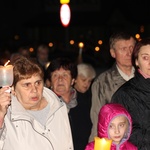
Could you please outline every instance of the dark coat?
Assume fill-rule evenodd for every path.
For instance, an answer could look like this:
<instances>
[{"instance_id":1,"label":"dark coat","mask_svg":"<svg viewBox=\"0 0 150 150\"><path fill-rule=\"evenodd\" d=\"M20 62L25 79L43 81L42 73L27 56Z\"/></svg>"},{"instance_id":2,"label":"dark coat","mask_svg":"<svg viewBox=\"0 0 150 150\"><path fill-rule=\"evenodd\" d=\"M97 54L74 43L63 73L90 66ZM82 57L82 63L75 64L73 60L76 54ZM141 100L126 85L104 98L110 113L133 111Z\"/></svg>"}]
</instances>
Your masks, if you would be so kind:
<instances>
[{"instance_id":1,"label":"dark coat","mask_svg":"<svg viewBox=\"0 0 150 150\"><path fill-rule=\"evenodd\" d=\"M131 115L133 122L133 130L131 136L129 140L138 147L139 150L150 150L150 77L149 79L145 79L139 72L136 72L135 75L136 76L127 82L117 90L117 91L113 96L111 102L119 103L124 105Z\"/></svg>"},{"instance_id":2,"label":"dark coat","mask_svg":"<svg viewBox=\"0 0 150 150\"><path fill-rule=\"evenodd\" d=\"M84 150L86 145L87 145L89 136L90 136L91 130L92 125L90 117L91 99L91 91L90 89L85 93L81 93L77 91L77 102L78 102L77 106L71 109L70 110L69 115L70 121L72 132L74 146L74 150Z\"/></svg>"}]
</instances>

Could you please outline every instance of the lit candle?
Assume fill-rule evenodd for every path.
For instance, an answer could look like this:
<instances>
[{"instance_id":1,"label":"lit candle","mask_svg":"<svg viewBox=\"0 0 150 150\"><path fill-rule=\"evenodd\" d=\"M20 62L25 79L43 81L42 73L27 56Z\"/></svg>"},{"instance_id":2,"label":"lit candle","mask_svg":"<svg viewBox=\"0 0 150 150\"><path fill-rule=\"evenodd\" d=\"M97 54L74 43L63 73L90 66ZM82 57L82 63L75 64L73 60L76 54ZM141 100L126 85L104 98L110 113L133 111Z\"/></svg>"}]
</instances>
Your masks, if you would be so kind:
<instances>
[{"instance_id":1,"label":"lit candle","mask_svg":"<svg viewBox=\"0 0 150 150\"><path fill-rule=\"evenodd\" d=\"M112 140L111 140L104 138L95 137L95 139L94 150L110 150L111 146Z\"/></svg>"},{"instance_id":2,"label":"lit candle","mask_svg":"<svg viewBox=\"0 0 150 150\"><path fill-rule=\"evenodd\" d=\"M5 66L7 66L10 61L9 59L4 65Z\"/></svg>"},{"instance_id":3,"label":"lit candle","mask_svg":"<svg viewBox=\"0 0 150 150\"><path fill-rule=\"evenodd\" d=\"M81 42L79 44L79 55L82 55L82 50L84 46L84 44L85 43Z\"/></svg>"},{"instance_id":4,"label":"lit candle","mask_svg":"<svg viewBox=\"0 0 150 150\"><path fill-rule=\"evenodd\" d=\"M8 61L4 66L0 66L0 87L9 86L11 86L13 82L13 66L12 65L8 65L8 63L11 61Z\"/></svg>"},{"instance_id":5,"label":"lit candle","mask_svg":"<svg viewBox=\"0 0 150 150\"><path fill-rule=\"evenodd\" d=\"M81 63L82 63L82 52L84 45L83 41L82 43L81 41L78 46L79 46L79 51L78 60L78 64Z\"/></svg>"}]
</instances>

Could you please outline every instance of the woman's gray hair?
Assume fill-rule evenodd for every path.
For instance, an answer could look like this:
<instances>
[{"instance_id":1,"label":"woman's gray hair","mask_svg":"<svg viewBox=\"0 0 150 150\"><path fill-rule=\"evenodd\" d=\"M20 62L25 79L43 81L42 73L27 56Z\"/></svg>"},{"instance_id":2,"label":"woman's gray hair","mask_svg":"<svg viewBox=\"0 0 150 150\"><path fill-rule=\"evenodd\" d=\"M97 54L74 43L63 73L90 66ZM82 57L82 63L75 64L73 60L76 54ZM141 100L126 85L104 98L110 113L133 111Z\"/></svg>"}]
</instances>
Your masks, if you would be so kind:
<instances>
[{"instance_id":1,"label":"woman's gray hair","mask_svg":"<svg viewBox=\"0 0 150 150\"><path fill-rule=\"evenodd\" d=\"M78 71L78 75L82 75L87 78L88 77L92 78L93 80L95 78L96 74L96 72L92 65L84 63L80 63L82 64L78 64L77 67Z\"/></svg>"}]
</instances>

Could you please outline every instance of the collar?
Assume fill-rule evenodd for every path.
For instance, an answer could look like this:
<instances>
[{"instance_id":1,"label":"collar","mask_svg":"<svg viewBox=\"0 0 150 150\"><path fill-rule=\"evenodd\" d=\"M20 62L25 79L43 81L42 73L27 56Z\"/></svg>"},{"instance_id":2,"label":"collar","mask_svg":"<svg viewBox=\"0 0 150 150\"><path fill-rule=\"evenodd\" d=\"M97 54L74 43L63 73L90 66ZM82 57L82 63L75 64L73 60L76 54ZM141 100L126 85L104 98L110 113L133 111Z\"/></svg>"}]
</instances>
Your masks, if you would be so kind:
<instances>
[{"instance_id":1,"label":"collar","mask_svg":"<svg viewBox=\"0 0 150 150\"><path fill-rule=\"evenodd\" d=\"M138 71L145 79L150 78L150 76L146 74L139 69L138 70Z\"/></svg>"},{"instance_id":2,"label":"collar","mask_svg":"<svg viewBox=\"0 0 150 150\"><path fill-rule=\"evenodd\" d=\"M116 66L118 70L118 71L123 78L123 79L127 81L134 77L135 68L133 66L132 68L130 76L129 76L126 74L116 65Z\"/></svg>"},{"instance_id":3,"label":"collar","mask_svg":"<svg viewBox=\"0 0 150 150\"><path fill-rule=\"evenodd\" d=\"M50 106L51 111L49 112L49 116L53 115L58 109L64 105L64 102L58 98L58 96L53 92L49 89L44 87L43 94L43 95L48 102ZM11 110L13 115L17 115L21 114L21 118L22 117L24 116L26 119L27 114L28 114L26 109L22 106L15 96L11 95L11 100L12 98L11 106L10 104Z\"/></svg>"},{"instance_id":4,"label":"collar","mask_svg":"<svg viewBox=\"0 0 150 150\"><path fill-rule=\"evenodd\" d=\"M70 98L71 96L69 103L66 103L66 104L68 111L69 112L71 108L73 108L77 106L77 92L72 86L70 90L70 96L71 94ZM60 99L65 102L61 96L59 96Z\"/></svg>"}]
</instances>

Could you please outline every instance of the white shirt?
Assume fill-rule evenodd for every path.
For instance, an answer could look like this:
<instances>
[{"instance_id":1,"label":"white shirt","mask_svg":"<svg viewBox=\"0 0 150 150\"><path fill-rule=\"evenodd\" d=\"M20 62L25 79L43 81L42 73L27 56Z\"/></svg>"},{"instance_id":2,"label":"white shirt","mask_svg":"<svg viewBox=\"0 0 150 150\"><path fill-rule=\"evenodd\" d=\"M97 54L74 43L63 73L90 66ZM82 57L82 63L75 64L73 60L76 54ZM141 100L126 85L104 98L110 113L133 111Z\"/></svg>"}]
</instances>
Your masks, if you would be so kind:
<instances>
[{"instance_id":1,"label":"white shirt","mask_svg":"<svg viewBox=\"0 0 150 150\"><path fill-rule=\"evenodd\" d=\"M131 72L130 76L126 75L128 74L125 74L116 64L118 71L123 78L124 79L127 81L134 77L134 74L135 70L133 66Z\"/></svg>"}]
</instances>

